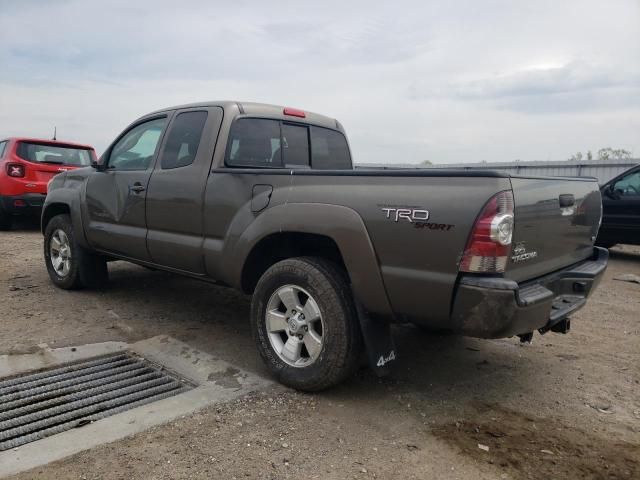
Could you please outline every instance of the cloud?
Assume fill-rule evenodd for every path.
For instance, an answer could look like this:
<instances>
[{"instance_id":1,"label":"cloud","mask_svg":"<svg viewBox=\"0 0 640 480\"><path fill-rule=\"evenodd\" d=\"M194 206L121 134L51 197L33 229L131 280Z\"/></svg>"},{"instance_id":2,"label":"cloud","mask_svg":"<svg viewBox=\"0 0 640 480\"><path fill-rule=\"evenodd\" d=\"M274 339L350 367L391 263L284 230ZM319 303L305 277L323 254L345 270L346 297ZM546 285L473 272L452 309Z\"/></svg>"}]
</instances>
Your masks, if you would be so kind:
<instances>
[{"instance_id":1,"label":"cloud","mask_svg":"<svg viewBox=\"0 0 640 480\"><path fill-rule=\"evenodd\" d=\"M539 96L570 94L588 91L592 92L621 87L640 88L640 74L621 71L616 72L602 68L597 68L580 62L576 62L558 67L544 68L537 67L521 70L510 74L500 75L469 82L456 88L456 92L460 97L472 99Z\"/></svg>"},{"instance_id":2,"label":"cloud","mask_svg":"<svg viewBox=\"0 0 640 480\"><path fill-rule=\"evenodd\" d=\"M409 88L408 95L412 98L418 100L437 97L446 97L465 102L481 102L498 109L504 109L534 114L551 113L583 112L589 110L616 110L640 107L640 72L629 71L629 67L617 70L611 68L599 67L576 61L565 65L548 67L540 66L529 67L505 74L497 74L471 79L463 79L455 83L446 85L434 90L413 85Z\"/></svg>"}]
</instances>

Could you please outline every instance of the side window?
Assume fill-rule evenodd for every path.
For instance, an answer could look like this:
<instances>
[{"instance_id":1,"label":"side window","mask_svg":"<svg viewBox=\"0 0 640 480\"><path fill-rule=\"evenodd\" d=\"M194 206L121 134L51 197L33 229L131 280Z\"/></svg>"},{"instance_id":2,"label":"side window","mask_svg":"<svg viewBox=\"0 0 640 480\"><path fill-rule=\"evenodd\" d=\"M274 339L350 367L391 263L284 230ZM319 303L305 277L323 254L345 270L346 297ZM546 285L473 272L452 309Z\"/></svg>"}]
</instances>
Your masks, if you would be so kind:
<instances>
[{"instance_id":1,"label":"side window","mask_svg":"<svg viewBox=\"0 0 640 480\"><path fill-rule=\"evenodd\" d=\"M616 182L614 186L614 191L621 195L626 196L640 196L640 171L637 171L626 176Z\"/></svg>"},{"instance_id":2,"label":"side window","mask_svg":"<svg viewBox=\"0 0 640 480\"><path fill-rule=\"evenodd\" d=\"M1 159L4 155L4 152L8 143L7 141L2 141L4 142L0 142L0 157Z\"/></svg>"},{"instance_id":3,"label":"side window","mask_svg":"<svg viewBox=\"0 0 640 480\"><path fill-rule=\"evenodd\" d=\"M282 167L280 136L280 121L267 119L246 118L237 120L230 135L226 162L228 166L249 167Z\"/></svg>"},{"instance_id":4,"label":"side window","mask_svg":"<svg viewBox=\"0 0 640 480\"><path fill-rule=\"evenodd\" d=\"M108 168L116 170L145 170L149 168L158 144L163 129L166 123L166 118L160 118L140 124L128 131L116 144L112 149L108 163Z\"/></svg>"},{"instance_id":5,"label":"side window","mask_svg":"<svg viewBox=\"0 0 640 480\"><path fill-rule=\"evenodd\" d=\"M311 127L311 139L312 167L315 169L352 169L352 164L349 149L345 136L341 133L337 131L319 127Z\"/></svg>"},{"instance_id":6,"label":"side window","mask_svg":"<svg viewBox=\"0 0 640 480\"><path fill-rule=\"evenodd\" d=\"M309 151L308 128L304 126L286 124L282 124L282 159L284 166L309 166Z\"/></svg>"},{"instance_id":7,"label":"side window","mask_svg":"<svg viewBox=\"0 0 640 480\"><path fill-rule=\"evenodd\" d=\"M161 169L172 169L191 165L195 159L198 149L207 117L207 112L203 111L195 111L181 113L175 118L171 126L161 158Z\"/></svg>"}]
</instances>

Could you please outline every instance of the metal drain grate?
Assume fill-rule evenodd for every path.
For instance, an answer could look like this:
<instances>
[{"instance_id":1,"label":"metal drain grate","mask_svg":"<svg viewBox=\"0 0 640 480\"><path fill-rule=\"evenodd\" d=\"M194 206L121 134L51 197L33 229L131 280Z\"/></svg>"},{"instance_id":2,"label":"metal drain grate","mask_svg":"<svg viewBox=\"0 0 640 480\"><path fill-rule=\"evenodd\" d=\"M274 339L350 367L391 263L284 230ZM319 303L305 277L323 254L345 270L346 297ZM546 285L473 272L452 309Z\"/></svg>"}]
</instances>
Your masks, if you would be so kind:
<instances>
[{"instance_id":1,"label":"metal drain grate","mask_svg":"<svg viewBox=\"0 0 640 480\"><path fill-rule=\"evenodd\" d=\"M129 409L178 394L187 390L191 387L142 359L126 353L119 353L89 359L55 368L0 381L0 452L50 436Z\"/></svg>"}]
</instances>

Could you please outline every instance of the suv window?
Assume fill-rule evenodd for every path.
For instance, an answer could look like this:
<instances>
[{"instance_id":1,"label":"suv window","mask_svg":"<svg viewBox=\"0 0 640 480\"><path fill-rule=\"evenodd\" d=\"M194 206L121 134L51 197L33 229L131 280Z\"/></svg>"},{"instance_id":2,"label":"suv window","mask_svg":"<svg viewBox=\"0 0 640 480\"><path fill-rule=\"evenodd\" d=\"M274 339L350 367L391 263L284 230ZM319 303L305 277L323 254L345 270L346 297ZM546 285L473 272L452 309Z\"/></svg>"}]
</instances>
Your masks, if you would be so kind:
<instances>
[{"instance_id":1,"label":"suv window","mask_svg":"<svg viewBox=\"0 0 640 480\"><path fill-rule=\"evenodd\" d=\"M282 167L280 143L280 122L276 120L249 118L244 118L235 122L230 136L227 157L227 164L231 166L258 167Z\"/></svg>"},{"instance_id":2,"label":"suv window","mask_svg":"<svg viewBox=\"0 0 640 480\"><path fill-rule=\"evenodd\" d=\"M5 149L8 142L9 141L4 141L0 142L0 158L2 158L4 154Z\"/></svg>"},{"instance_id":3,"label":"suv window","mask_svg":"<svg viewBox=\"0 0 640 480\"><path fill-rule=\"evenodd\" d=\"M207 111L194 111L181 113L176 117L171 126L161 158L161 169L172 169L191 165L195 160L205 123L207 119Z\"/></svg>"},{"instance_id":4,"label":"suv window","mask_svg":"<svg viewBox=\"0 0 640 480\"><path fill-rule=\"evenodd\" d=\"M312 167L315 169L352 169L352 164L350 154L346 139L344 135L337 131L325 128L312 126L311 129L311 139Z\"/></svg>"},{"instance_id":5,"label":"suv window","mask_svg":"<svg viewBox=\"0 0 640 480\"><path fill-rule=\"evenodd\" d=\"M93 152L87 149L57 144L49 144L45 142L28 142L18 141L16 153L19 157L30 162L35 162L55 164L75 166L81 167L90 165L93 157Z\"/></svg>"},{"instance_id":6,"label":"suv window","mask_svg":"<svg viewBox=\"0 0 640 480\"><path fill-rule=\"evenodd\" d=\"M129 130L112 148L108 163L108 168L118 170L145 170L149 168L157 147L161 134L166 122L166 118L159 118L142 123Z\"/></svg>"},{"instance_id":7,"label":"suv window","mask_svg":"<svg viewBox=\"0 0 640 480\"><path fill-rule=\"evenodd\" d=\"M621 179L616 182L614 186L614 191L621 195L628 196L640 196L640 171L636 171L627 175Z\"/></svg>"},{"instance_id":8,"label":"suv window","mask_svg":"<svg viewBox=\"0 0 640 480\"><path fill-rule=\"evenodd\" d=\"M305 126L287 124L283 124L281 128L282 132L282 138L281 142L282 148L282 161L285 166L309 166L309 151L308 128Z\"/></svg>"}]
</instances>

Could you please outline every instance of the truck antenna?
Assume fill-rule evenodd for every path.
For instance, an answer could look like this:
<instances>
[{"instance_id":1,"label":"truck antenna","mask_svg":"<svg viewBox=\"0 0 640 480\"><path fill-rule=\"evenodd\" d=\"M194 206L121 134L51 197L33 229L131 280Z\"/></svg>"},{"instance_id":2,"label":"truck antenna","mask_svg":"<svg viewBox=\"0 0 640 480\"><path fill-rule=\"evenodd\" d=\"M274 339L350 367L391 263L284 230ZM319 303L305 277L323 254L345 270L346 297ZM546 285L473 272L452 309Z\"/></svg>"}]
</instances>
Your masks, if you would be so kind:
<instances>
[{"instance_id":1,"label":"truck antenna","mask_svg":"<svg viewBox=\"0 0 640 480\"><path fill-rule=\"evenodd\" d=\"M57 128L58 127L54 126L54 133L53 138L52 140L56 141L57 139Z\"/></svg>"}]
</instances>

